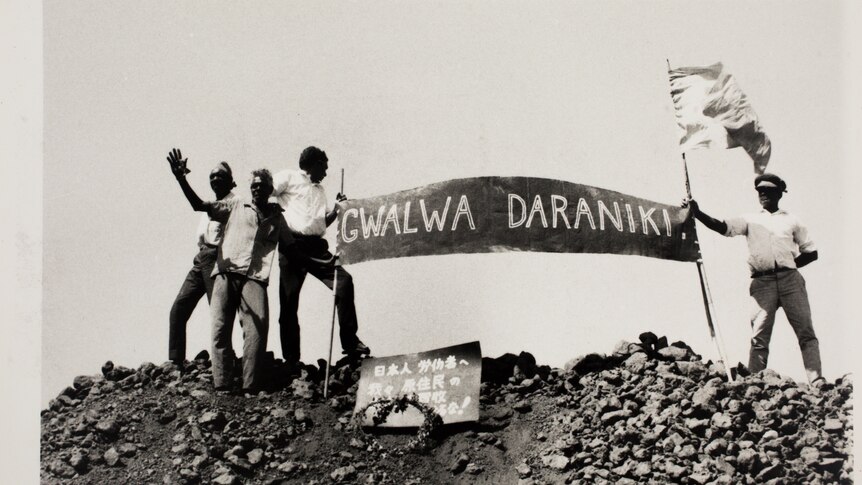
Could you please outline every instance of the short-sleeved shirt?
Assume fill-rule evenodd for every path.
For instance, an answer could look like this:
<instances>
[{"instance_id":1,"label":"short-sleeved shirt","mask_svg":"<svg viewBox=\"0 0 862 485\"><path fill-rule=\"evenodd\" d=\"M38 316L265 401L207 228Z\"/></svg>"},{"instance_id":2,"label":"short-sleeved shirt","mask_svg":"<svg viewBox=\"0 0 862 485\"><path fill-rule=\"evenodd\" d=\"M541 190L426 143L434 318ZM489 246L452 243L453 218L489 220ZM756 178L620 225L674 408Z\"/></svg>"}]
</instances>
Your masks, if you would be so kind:
<instances>
[{"instance_id":1,"label":"short-sleeved shirt","mask_svg":"<svg viewBox=\"0 0 862 485\"><path fill-rule=\"evenodd\" d=\"M209 246L212 247L216 247L221 241L223 233L223 224L217 221L213 221L207 214L202 214L197 230L197 241L199 247ZM235 197L234 192L230 192L220 200L229 200Z\"/></svg>"},{"instance_id":2,"label":"short-sleeved shirt","mask_svg":"<svg viewBox=\"0 0 862 485\"><path fill-rule=\"evenodd\" d=\"M328 209L325 190L319 183L313 183L308 173L303 170L297 170L287 169L274 174L274 188L273 195L284 210L284 217L290 230L295 234L324 237L326 229L325 217Z\"/></svg>"},{"instance_id":3,"label":"short-sleeved shirt","mask_svg":"<svg viewBox=\"0 0 862 485\"><path fill-rule=\"evenodd\" d=\"M278 204L270 203L268 209L269 216L265 215L249 200L236 197L229 200L205 202L210 219L224 223L223 238L218 250L217 260L212 275L223 273L237 273L266 284L270 274L277 244L290 245L294 241L282 216L282 209Z\"/></svg>"},{"instance_id":4,"label":"short-sleeved shirt","mask_svg":"<svg viewBox=\"0 0 862 485\"><path fill-rule=\"evenodd\" d=\"M801 253L808 253L816 251L816 247L814 243L809 237L807 228L797 217L782 209L772 213L764 209L760 212L748 214L725 220L727 227L726 236L746 235L750 254L748 262L752 272L769 270L777 268L796 268L795 258Z\"/></svg>"}]
</instances>

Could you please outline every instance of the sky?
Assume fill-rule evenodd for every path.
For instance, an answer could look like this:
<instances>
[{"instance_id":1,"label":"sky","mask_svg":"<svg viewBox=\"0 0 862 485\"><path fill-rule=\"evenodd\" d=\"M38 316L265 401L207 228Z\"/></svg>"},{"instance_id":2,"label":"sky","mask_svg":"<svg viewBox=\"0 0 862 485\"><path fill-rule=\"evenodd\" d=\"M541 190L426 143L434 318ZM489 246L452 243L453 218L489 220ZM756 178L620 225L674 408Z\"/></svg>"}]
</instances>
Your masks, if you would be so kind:
<instances>
[{"instance_id":1,"label":"sky","mask_svg":"<svg viewBox=\"0 0 862 485\"><path fill-rule=\"evenodd\" d=\"M678 204L686 193L667 76L667 66L724 64L748 96L774 146L769 168L789 182L782 206L802 218L817 245L821 259L804 269L826 377L833 380L849 372L855 350L850 233L853 227L849 117L858 113L847 108L853 79L846 69L852 52L844 3L825 2L541 2L320 3L304 2L113 2L48 0L43 5L44 133L41 403L43 407L79 374L95 374L106 360L129 367L167 360L168 311L194 257L197 220L170 173L165 157L176 146L189 158L190 184L208 197L207 173L220 160L230 161L241 195L248 194L248 174L255 168L296 168L300 151L313 144L329 155L330 176L322 182L332 200L343 168L345 193L352 198L372 197L450 179L480 176L546 177L600 187L668 204ZM506 253L408 258L353 264L360 338L379 356L416 352L479 339L485 357L528 350L542 363L561 367L568 359L590 352L610 352L619 340L635 341L644 330L686 342L707 359L719 359L708 332L695 264L628 256L579 254ZM730 363L746 362L750 340L747 250L744 238L728 239L697 227L717 321ZM739 150L696 150L687 155L693 193L704 211L721 218L758 210L751 160ZM332 301L326 287L309 277L301 295L302 357L307 363L326 356ZM772 338L770 367L799 381L805 378L793 331L780 314ZM202 301L188 325L188 356L210 347L209 311ZM277 266L270 277L270 348L279 358ZM241 329L234 329L235 348L241 349Z\"/></svg>"}]
</instances>

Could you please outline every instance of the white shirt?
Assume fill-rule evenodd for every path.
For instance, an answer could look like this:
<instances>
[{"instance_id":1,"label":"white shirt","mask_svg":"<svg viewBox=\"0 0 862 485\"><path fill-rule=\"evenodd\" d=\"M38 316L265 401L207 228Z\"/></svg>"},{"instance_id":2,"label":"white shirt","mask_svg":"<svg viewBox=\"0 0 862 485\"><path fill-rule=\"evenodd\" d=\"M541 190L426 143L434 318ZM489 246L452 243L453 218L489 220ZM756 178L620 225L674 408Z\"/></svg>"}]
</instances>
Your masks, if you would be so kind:
<instances>
[{"instance_id":1,"label":"white shirt","mask_svg":"<svg viewBox=\"0 0 862 485\"><path fill-rule=\"evenodd\" d=\"M324 236L326 229L325 219L328 207L324 188L318 183L313 183L306 171L287 169L274 174L274 188L273 195L284 210L284 217L289 228L293 233L312 236Z\"/></svg>"},{"instance_id":2,"label":"white shirt","mask_svg":"<svg viewBox=\"0 0 862 485\"><path fill-rule=\"evenodd\" d=\"M217 221L212 221L206 213L204 213L201 218L197 230L197 241L199 246L207 245L212 246L216 246L221 242L223 234L223 224ZM234 194L231 190L222 200L228 200L234 197Z\"/></svg>"},{"instance_id":3,"label":"white shirt","mask_svg":"<svg viewBox=\"0 0 862 485\"><path fill-rule=\"evenodd\" d=\"M726 236L746 235L750 256L748 262L752 272L769 270L780 267L789 268L796 268L795 259L800 253L808 253L816 251L815 243L809 238L807 229L797 217L781 209L772 214L764 209L757 213L745 214L739 217L726 220L727 228Z\"/></svg>"}]
</instances>

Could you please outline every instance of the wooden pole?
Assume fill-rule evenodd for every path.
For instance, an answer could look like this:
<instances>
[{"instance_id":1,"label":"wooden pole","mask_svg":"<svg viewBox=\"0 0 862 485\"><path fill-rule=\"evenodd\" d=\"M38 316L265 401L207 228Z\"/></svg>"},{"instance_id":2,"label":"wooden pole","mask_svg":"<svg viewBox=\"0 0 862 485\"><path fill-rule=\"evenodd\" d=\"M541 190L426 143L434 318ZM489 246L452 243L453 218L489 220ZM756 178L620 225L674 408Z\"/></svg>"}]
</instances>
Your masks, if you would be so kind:
<instances>
[{"instance_id":1,"label":"wooden pole","mask_svg":"<svg viewBox=\"0 0 862 485\"><path fill-rule=\"evenodd\" d=\"M706 316L711 339L716 348L727 375L728 380L731 382L734 380L730 369L730 365L723 348L723 346L716 337L716 324L713 319L713 304L706 278L702 255L702 252L696 263ZM689 200L692 198L690 181L685 154L683 152L682 157L684 168L686 194ZM669 75L671 70L669 60L666 60ZM698 246L698 251L700 254L700 249ZM697 238L696 241L699 245Z\"/></svg>"},{"instance_id":2,"label":"wooden pole","mask_svg":"<svg viewBox=\"0 0 862 485\"><path fill-rule=\"evenodd\" d=\"M324 389L324 398L328 398L328 386L331 363L334 337L334 331L337 309L337 293L338 271L338 263L337 238L336 238L333 264L335 264L332 290L333 298L333 302L328 357L326 363ZM344 170L342 167L341 172L340 190L338 194L343 194L344 188Z\"/></svg>"}]
</instances>

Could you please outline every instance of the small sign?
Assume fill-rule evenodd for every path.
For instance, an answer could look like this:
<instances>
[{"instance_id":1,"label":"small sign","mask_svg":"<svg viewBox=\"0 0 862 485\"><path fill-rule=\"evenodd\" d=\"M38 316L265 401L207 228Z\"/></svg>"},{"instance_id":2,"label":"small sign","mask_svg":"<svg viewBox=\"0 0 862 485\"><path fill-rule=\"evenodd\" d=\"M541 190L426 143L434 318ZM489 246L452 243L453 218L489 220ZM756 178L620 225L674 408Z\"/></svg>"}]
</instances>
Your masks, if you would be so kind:
<instances>
[{"instance_id":1,"label":"small sign","mask_svg":"<svg viewBox=\"0 0 862 485\"><path fill-rule=\"evenodd\" d=\"M478 411L481 371L481 345L478 341L419 353L365 359L362 364L354 414L376 401L393 399L403 396L415 396L417 401L435 410L441 417L445 424L478 420ZM381 427L417 427L422 425L425 416L415 408L409 405L405 412L391 413ZM376 406L370 406L366 411L364 425L371 426Z\"/></svg>"}]
</instances>

